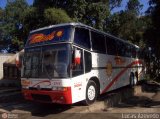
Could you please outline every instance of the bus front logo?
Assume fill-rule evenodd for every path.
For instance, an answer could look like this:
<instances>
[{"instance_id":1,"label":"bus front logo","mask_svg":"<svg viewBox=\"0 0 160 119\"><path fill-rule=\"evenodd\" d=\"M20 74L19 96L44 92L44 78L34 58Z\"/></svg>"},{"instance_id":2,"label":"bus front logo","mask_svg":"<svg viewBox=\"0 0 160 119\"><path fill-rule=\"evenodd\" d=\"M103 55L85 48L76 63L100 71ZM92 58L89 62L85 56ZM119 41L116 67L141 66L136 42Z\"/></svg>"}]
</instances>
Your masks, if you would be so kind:
<instances>
[{"instance_id":1,"label":"bus front logo","mask_svg":"<svg viewBox=\"0 0 160 119\"><path fill-rule=\"evenodd\" d=\"M112 70L112 62L110 61L108 61L106 66L106 70L107 76L111 76L112 72L113 68Z\"/></svg>"}]
</instances>

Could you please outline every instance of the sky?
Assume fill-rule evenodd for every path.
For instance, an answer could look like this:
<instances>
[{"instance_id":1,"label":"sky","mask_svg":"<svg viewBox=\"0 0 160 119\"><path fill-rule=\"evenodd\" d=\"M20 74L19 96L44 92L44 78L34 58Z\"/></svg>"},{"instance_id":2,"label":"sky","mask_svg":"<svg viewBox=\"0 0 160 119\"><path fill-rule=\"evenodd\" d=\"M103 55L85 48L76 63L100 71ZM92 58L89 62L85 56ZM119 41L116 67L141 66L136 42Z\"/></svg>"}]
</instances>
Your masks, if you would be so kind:
<instances>
[{"instance_id":1,"label":"sky","mask_svg":"<svg viewBox=\"0 0 160 119\"><path fill-rule=\"evenodd\" d=\"M148 1L150 0L140 0L140 3L143 4L143 9L141 10L141 14L145 14L144 13L148 8L149 6ZM125 9L125 7L127 3L128 0L123 0L122 5L120 7L113 9L112 13L113 12L115 12ZM0 6L1 8L5 8L7 0L0 0ZM27 2L30 6L31 5L33 4L33 0L27 0Z\"/></svg>"},{"instance_id":2,"label":"sky","mask_svg":"<svg viewBox=\"0 0 160 119\"><path fill-rule=\"evenodd\" d=\"M0 0L0 7L3 8L6 6L7 0ZM26 0L29 5L32 5L33 1L34 0Z\"/></svg>"},{"instance_id":3,"label":"sky","mask_svg":"<svg viewBox=\"0 0 160 119\"><path fill-rule=\"evenodd\" d=\"M149 0L140 0L140 2L143 6L142 10L140 11L142 15L143 14L144 14L147 9L148 9L149 5L148 1L149 3ZM128 0L123 0L121 6L117 8L113 9L112 13L113 12L115 12L125 9L125 8L127 4Z\"/></svg>"}]
</instances>

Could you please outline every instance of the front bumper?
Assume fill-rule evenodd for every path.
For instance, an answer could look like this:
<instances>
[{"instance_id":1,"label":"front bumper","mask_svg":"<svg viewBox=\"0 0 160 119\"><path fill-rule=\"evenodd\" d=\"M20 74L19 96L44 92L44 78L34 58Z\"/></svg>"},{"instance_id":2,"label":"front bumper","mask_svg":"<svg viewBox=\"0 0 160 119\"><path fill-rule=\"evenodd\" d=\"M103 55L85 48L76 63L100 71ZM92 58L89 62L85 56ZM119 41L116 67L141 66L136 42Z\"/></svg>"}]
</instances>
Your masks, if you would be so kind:
<instances>
[{"instance_id":1,"label":"front bumper","mask_svg":"<svg viewBox=\"0 0 160 119\"><path fill-rule=\"evenodd\" d=\"M40 102L45 103L52 103L67 104L72 104L72 98L71 91L71 87L68 87L66 91L51 91L39 90L35 90L23 89L22 92L24 96L25 99L28 100Z\"/></svg>"}]
</instances>

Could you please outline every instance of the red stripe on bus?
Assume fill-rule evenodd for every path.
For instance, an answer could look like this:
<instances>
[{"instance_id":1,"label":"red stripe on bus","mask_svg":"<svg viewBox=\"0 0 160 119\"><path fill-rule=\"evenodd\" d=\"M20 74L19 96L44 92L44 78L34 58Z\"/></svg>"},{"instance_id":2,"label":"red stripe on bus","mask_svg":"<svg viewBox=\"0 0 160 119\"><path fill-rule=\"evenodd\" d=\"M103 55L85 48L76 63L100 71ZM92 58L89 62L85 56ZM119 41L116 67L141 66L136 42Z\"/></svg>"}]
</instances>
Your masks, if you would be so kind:
<instances>
[{"instance_id":1,"label":"red stripe on bus","mask_svg":"<svg viewBox=\"0 0 160 119\"><path fill-rule=\"evenodd\" d=\"M135 61L125 67L128 67L124 69L109 83L110 84L106 86L106 88L101 92L104 93L115 83L113 82L116 82L119 78L120 80L120 76L121 76L126 72L128 68L136 64L142 64L142 61L138 60L139 61Z\"/></svg>"}]
</instances>

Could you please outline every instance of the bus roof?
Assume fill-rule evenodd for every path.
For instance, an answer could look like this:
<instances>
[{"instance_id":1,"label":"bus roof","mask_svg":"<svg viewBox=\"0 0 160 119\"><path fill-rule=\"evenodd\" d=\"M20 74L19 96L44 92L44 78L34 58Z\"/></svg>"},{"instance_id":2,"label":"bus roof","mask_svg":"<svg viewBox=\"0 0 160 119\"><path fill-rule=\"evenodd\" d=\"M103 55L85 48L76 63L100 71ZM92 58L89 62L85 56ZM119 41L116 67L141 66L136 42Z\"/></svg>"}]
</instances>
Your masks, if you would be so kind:
<instances>
[{"instance_id":1,"label":"bus roof","mask_svg":"<svg viewBox=\"0 0 160 119\"><path fill-rule=\"evenodd\" d=\"M30 31L30 33L32 33L43 30L52 28L56 27L54 28L58 27L65 26L76 26L74 27L79 26L89 29L90 29L95 31L106 35L110 37L112 37L116 39L131 45L137 48L138 48L140 47L136 45L122 39L114 36L110 34L103 31L98 30L92 27L78 22L79 23L73 22L69 23L66 23L54 25L52 25L44 27L34 30Z\"/></svg>"}]
</instances>

